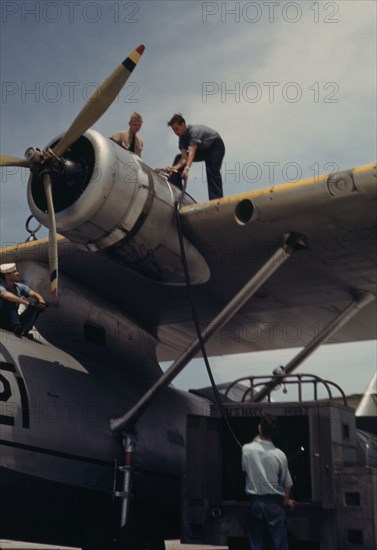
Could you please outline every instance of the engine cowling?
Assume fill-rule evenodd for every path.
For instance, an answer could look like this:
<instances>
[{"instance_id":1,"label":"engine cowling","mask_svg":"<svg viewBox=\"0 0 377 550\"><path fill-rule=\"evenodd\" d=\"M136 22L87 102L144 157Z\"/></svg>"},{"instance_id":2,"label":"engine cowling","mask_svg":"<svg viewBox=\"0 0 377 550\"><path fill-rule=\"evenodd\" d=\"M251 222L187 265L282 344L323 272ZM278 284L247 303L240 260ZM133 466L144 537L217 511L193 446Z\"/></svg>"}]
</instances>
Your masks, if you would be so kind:
<instances>
[{"instance_id":1,"label":"engine cowling","mask_svg":"<svg viewBox=\"0 0 377 550\"><path fill-rule=\"evenodd\" d=\"M114 142L93 130L89 130L82 136L64 153L65 165L64 169L51 174L53 199L58 233L70 240L84 245L93 252L105 251L153 278L171 284L183 284L185 280L183 271L177 230L175 222L175 205L181 192L149 167L136 155L124 149ZM31 211L37 220L47 228L49 223L42 178L32 173L28 183L28 200ZM206 282L210 276L208 265L194 246L184 237L186 254L192 283L199 284ZM53 147L60 135L48 146ZM186 196L185 201L194 202Z\"/></svg>"}]
</instances>

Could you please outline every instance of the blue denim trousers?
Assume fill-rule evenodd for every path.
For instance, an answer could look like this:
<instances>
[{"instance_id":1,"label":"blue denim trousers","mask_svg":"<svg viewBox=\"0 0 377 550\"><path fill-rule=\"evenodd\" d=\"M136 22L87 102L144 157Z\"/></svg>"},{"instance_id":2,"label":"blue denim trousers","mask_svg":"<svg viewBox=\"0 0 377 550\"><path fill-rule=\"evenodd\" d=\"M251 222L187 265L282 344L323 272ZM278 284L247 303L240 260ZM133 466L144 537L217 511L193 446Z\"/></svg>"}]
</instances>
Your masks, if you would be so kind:
<instances>
[{"instance_id":1,"label":"blue denim trousers","mask_svg":"<svg viewBox=\"0 0 377 550\"><path fill-rule=\"evenodd\" d=\"M276 495L265 495L257 496L251 495L248 517L248 536L251 550L262 550L266 548L270 550L288 550L288 546L286 528L286 516L284 507L283 498Z\"/></svg>"},{"instance_id":2,"label":"blue denim trousers","mask_svg":"<svg viewBox=\"0 0 377 550\"><path fill-rule=\"evenodd\" d=\"M16 325L21 325L23 333L27 334L36 321L41 311L28 306L19 316L18 311L19 304L3 299L0 302L0 328L12 331Z\"/></svg>"}]
</instances>

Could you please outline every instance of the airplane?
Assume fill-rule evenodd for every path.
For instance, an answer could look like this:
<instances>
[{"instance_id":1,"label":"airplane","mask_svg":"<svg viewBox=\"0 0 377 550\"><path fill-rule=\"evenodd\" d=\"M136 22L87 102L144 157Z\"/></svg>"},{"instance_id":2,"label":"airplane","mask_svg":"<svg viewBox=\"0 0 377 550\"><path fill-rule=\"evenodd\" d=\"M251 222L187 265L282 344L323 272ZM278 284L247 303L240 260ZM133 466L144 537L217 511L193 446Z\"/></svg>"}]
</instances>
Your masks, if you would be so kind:
<instances>
[{"instance_id":1,"label":"airplane","mask_svg":"<svg viewBox=\"0 0 377 550\"><path fill-rule=\"evenodd\" d=\"M204 348L208 356L303 346L305 357L326 340L347 342L376 339L376 164L372 164L201 203L170 184L167 179L136 156L90 127L104 114L140 59L145 47L140 45L109 77L84 107L67 131L53 139L43 150L29 148L24 159L2 154L0 165L30 167L27 197L32 216L49 229L49 238L35 240L0 249L0 263L15 262L25 282L44 296L51 295L49 306L37 321L33 340L0 330L0 455L1 479L0 538L80 547L84 550L109 550L113 548L162 548L164 539L179 538L182 475L185 468L186 415L200 413L208 402L206 398L176 389L170 382ZM164 373L159 365L162 361L172 362Z\"/></svg>"}]
</instances>

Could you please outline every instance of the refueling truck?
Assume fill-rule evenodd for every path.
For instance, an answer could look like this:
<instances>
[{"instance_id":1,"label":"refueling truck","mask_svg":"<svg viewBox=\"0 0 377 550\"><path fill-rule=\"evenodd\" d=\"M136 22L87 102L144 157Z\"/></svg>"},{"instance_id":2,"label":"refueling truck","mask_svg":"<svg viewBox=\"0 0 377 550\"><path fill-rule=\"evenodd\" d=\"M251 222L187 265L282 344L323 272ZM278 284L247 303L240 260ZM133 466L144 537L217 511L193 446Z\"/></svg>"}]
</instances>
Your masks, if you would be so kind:
<instances>
[{"instance_id":1,"label":"refueling truck","mask_svg":"<svg viewBox=\"0 0 377 550\"><path fill-rule=\"evenodd\" d=\"M221 404L212 403L205 407L201 415L189 415L187 419L187 451L186 470L183 477L182 528L182 543L225 546L231 549L249 549L246 532L248 499L244 489L245 479L241 467L241 446L251 441L257 433L257 427L261 416L267 413L279 418L279 432L274 444L286 453L293 482L293 498L297 501L293 511L287 511L287 529L290 550L377 550L377 434L358 429L355 412L341 388L333 383L315 376L302 374L286 376L282 374L281 384L296 386L299 398L295 401L273 402L269 392L264 402L255 402L253 398L261 385L266 383L266 377L251 377L233 382L223 391ZM312 400L303 400L309 386L313 392ZM326 399L318 398L320 386L326 390Z\"/></svg>"}]
</instances>

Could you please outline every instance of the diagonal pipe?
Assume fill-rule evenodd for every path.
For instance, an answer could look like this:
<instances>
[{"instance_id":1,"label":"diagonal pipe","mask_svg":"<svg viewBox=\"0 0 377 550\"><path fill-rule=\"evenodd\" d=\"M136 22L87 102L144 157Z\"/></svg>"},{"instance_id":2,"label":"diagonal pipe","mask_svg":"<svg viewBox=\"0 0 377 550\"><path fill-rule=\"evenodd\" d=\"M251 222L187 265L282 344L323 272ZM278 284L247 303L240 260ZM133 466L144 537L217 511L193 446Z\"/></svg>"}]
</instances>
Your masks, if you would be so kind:
<instances>
[{"instance_id":1,"label":"diagonal pipe","mask_svg":"<svg viewBox=\"0 0 377 550\"><path fill-rule=\"evenodd\" d=\"M360 291L354 291L352 295L353 300L346 308L325 327L284 367L284 373L264 386L257 394L252 397L251 402L258 402L265 398L269 392L284 381L284 375L290 374L296 368L326 340L334 334L338 330L347 323L361 310L375 299L374 295L368 292Z\"/></svg>"},{"instance_id":2,"label":"diagonal pipe","mask_svg":"<svg viewBox=\"0 0 377 550\"><path fill-rule=\"evenodd\" d=\"M246 284L203 331L202 336L203 341L207 341L215 332L221 329L272 275L278 268L282 266L296 248L302 247L303 242L302 235L295 233L291 233L285 241L272 255L262 267ZM120 417L111 419L110 424L111 431L115 434L119 433L125 430L129 425L133 425L141 416L159 392L168 386L172 381L184 368L200 349L200 343L199 338L196 338L175 361L156 382L126 414Z\"/></svg>"}]
</instances>

